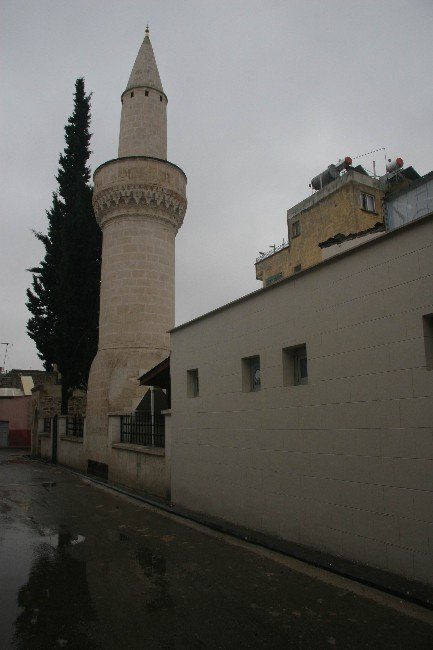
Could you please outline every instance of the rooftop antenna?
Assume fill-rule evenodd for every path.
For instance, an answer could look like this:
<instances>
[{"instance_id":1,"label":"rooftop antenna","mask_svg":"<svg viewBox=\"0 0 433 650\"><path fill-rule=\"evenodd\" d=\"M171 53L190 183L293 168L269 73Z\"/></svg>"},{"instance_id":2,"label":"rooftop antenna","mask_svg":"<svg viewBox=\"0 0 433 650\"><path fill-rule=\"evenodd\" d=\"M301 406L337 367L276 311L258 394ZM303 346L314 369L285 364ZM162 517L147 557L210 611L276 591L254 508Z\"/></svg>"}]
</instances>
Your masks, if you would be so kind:
<instances>
[{"instance_id":1,"label":"rooftop antenna","mask_svg":"<svg viewBox=\"0 0 433 650\"><path fill-rule=\"evenodd\" d=\"M361 154L352 158L354 160L365 157L377 152L384 151L385 165L386 168L387 160L386 149L385 147L381 147L371 151ZM373 163L373 174L375 178L376 176L376 169L375 160Z\"/></svg>"},{"instance_id":2,"label":"rooftop antenna","mask_svg":"<svg viewBox=\"0 0 433 650\"><path fill-rule=\"evenodd\" d=\"M7 342L1 342L0 345L4 345L5 346L5 350L3 362L3 371L6 372L6 362L8 350L9 345L13 345L11 343Z\"/></svg>"}]
</instances>

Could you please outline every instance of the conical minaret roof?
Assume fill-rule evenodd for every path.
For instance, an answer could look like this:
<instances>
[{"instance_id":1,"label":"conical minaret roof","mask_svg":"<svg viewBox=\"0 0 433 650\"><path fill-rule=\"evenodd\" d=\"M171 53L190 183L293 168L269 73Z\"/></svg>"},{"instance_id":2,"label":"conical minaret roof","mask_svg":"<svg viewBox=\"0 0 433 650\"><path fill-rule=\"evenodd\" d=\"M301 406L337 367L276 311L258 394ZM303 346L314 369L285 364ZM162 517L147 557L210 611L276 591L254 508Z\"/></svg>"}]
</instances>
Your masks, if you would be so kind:
<instances>
[{"instance_id":1,"label":"conical minaret roof","mask_svg":"<svg viewBox=\"0 0 433 650\"><path fill-rule=\"evenodd\" d=\"M153 88L164 93L161 81L149 35L149 31L147 27L145 36L137 56L125 91L135 88L144 86Z\"/></svg>"}]
</instances>

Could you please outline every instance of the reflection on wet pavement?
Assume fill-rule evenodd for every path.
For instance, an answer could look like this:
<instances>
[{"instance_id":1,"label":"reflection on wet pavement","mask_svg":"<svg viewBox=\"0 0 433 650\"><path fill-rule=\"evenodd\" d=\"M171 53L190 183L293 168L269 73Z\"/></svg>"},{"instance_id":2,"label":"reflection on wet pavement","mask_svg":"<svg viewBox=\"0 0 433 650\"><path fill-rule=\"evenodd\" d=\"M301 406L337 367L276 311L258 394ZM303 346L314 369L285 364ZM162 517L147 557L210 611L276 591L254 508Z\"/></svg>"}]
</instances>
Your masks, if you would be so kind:
<instances>
[{"instance_id":1,"label":"reflection on wet pavement","mask_svg":"<svg viewBox=\"0 0 433 650\"><path fill-rule=\"evenodd\" d=\"M48 648L56 647L62 641L67 642L68 647L85 648L96 647L89 642L85 632L76 625L77 619L83 623L93 619L95 615L92 607L86 572L86 562L75 559L63 551L69 547L65 531L59 532L57 548L53 548L50 544L42 543L34 547L34 557L27 582L19 589L17 603L22 610L15 621L15 647L25 649L42 647L41 642Z\"/></svg>"},{"instance_id":2,"label":"reflection on wet pavement","mask_svg":"<svg viewBox=\"0 0 433 650\"><path fill-rule=\"evenodd\" d=\"M86 638L76 630L68 629L68 614L73 610L74 618L78 615L83 621L93 616L86 578L86 563L71 557L63 551L72 545L84 540L83 536L72 534L66 526L60 526L56 535L49 531L39 531L35 528L31 519L23 520L1 517L0 522L1 529L0 546L0 573L2 589L2 612L4 616L0 636L2 648L46 648L55 647L62 635L78 647L88 648ZM16 592L16 601L8 600L4 597ZM9 629L4 628L9 621ZM8 510L2 507L2 513Z\"/></svg>"}]
</instances>

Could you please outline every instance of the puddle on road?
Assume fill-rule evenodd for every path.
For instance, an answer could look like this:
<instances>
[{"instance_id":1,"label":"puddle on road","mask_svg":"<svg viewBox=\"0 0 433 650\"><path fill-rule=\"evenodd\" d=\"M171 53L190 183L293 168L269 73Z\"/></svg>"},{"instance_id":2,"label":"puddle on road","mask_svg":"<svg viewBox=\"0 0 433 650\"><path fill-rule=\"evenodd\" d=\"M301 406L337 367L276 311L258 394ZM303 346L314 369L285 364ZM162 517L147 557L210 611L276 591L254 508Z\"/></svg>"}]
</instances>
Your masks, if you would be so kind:
<instances>
[{"instance_id":1,"label":"puddle on road","mask_svg":"<svg viewBox=\"0 0 433 650\"><path fill-rule=\"evenodd\" d=\"M175 604L169 592L169 583L165 576L166 574L166 559L162 556L154 553L146 547L140 546L135 553L135 558L144 575L148 579L147 602L143 605L147 611L152 612L170 609Z\"/></svg>"},{"instance_id":2,"label":"puddle on road","mask_svg":"<svg viewBox=\"0 0 433 650\"><path fill-rule=\"evenodd\" d=\"M58 640L65 640L71 647L90 648L86 635L73 628L77 620L89 621L93 614L89 590L87 584L86 563L71 556L66 550L70 547L85 541L84 536L72 533L66 526L60 526L56 533L52 529L37 531L32 520L20 520L2 516L0 520L0 647L24 649L58 647Z\"/></svg>"},{"instance_id":3,"label":"puddle on road","mask_svg":"<svg viewBox=\"0 0 433 650\"><path fill-rule=\"evenodd\" d=\"M161 576L166 574L166 559L162 556L153 554L151 550L141 547L135 552L135 557L140 567L146 576L151 577L155 575Z\"/></svg>"}]
</instances>

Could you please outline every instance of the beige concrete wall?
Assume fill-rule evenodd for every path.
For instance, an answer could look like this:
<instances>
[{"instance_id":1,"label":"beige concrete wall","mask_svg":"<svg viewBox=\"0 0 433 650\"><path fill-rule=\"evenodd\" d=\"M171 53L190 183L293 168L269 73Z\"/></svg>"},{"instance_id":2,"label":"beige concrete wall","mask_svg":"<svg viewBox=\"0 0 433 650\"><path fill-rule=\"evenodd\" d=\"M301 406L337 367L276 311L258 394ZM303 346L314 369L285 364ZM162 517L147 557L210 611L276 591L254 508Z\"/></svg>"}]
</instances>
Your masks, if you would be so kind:
<instances>
[{"instance_id":1,"label":"beige concrete wall","mask_svg":"<svg viewBox=\"0 0 433 650\"><path fill-rule=\"evenodd\" d=\"M433 313L433 222L431 218L375 240L214 313L172 333L172 499L175 504L214 515L245 526L428 583L433 583L433 371L427 370L422 316ZM308 385L283 386L282 348L306 343L309 375ZM261 368L261 391L242 393L241 358L260 354ZM200 396L187 398L187 369L198 368Z\"/></svg>"}]
</instances>

